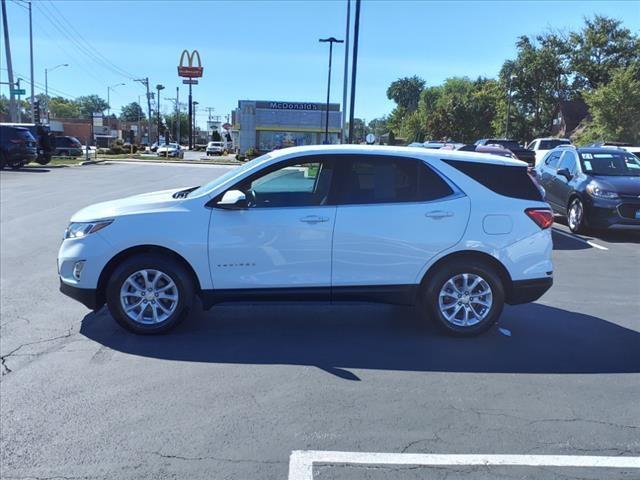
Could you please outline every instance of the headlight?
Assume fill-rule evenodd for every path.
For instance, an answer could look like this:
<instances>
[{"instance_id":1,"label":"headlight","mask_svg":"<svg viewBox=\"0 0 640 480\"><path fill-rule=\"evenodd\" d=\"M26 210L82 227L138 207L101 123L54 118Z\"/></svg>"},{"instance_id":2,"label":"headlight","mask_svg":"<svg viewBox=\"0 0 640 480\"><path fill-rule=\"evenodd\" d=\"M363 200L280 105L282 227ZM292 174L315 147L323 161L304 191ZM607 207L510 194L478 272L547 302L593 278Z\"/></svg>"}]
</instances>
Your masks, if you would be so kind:
<instances>
[{"instance_id":1,"label":"headlight","mask_svg":"<svg viewBox=\"0 0 640 480\"><path fill-rule=\"evenodd\" d=\"M64 233L64 239L73 238L80 238L103 229L109 225L114 221L112 220L103 220L105 221L90 222L86 222L70 223Z\"/></svg>"},{"instance_id":2,"label":"headlight","mask_svg":"<svg viewBox=\"0 0 640 480\"><path fill-rule=\"evenodd\" d=\"M586 191L592 196L596 198L609 199L618 199L619 197L616 192L609 191L601 189L598 185L593 183L589 183L586 188Z\"/></svg>"}]
</instances>

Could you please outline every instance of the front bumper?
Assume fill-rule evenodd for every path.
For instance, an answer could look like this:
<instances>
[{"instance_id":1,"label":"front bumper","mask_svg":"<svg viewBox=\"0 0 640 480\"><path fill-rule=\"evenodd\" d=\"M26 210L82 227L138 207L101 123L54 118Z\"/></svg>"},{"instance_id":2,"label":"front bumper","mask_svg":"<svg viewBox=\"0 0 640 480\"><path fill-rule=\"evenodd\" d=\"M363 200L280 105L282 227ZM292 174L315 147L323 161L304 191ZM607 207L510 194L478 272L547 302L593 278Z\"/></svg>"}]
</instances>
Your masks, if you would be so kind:
<instances>
[{"instance_id":1,"label":"front bumper","mask_svg":"<svg viewBox=\"0 0 640 480\"><path fill-rule=\"evenodd\" d=\"M619 226L636 227L640 228L640 218L635 218L636 212L640 212L640 200L623 198L620 200L613 200L591 199L590 205L587 206L587 215L585 218L587 226L594 228L601 228L605 229Z\"/></svg>"},{"instance_id":2,"label":"front bumper","mask_svg":"<svg viewBox=\"0 0 640 480\"><path fill-rule=\"evenodd\" d=\"M542 278L534 279L513 281L511 289L507 294L506 303L514 305L532 302L538 299L551 288L553 281L553 277Z\"/></svg>"},{"instance_id":3,"label":"front bumper","mask_svg":"<svg viewBox=\"0 0 640 480\"><path fill-rule=\"evenodd\" d=\"M97 290L93 289L81 288L67 284L60 279L60 292L73 299L81 303L91 310L96 310L102 306L102 302L98 300Z\"/></svg>"}]
</instances>

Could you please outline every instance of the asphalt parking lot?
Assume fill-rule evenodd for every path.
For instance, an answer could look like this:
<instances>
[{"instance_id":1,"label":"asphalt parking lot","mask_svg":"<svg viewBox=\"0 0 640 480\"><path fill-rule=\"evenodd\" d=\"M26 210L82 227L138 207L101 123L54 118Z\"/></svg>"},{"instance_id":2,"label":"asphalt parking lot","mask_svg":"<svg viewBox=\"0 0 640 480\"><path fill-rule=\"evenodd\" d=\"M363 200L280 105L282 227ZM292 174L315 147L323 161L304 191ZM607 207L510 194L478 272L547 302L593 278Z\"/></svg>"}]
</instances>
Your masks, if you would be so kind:
<instances>
[{"instance_id":1,"label":"asphalt parking lot","mask_svg":"<svg viewBox=\"0 0 640 480\"><path fill-rule=\"evenodd\" d=\"M401 454L486 455L562 455L632 458L640 454L640 233L627 232L575 237L560 223L554 227L555 286L536 304L506 308L499 325L483 337L453 340L418 322L413 308L377 305L273 304L220 305L200 313L167 336L136 337L119 328L104 309L95 314L58 292L56 253L69 217L80 208L96 202L148 191L200 184L226 171L226 167L176 164L158 165L129 163L53 169L43 168L1 172L0 347L2 357L1 398L1 478L265 479L307 480L302 470L291 477L289 462L292 451L351 451L345 462L319 458L311 467L311 478L336 480L444 478L639 478L640 470L627 467L557 466L546 464L475 466L469 463L404 465ZM352 464L360 451L397 454L397 464Z\"/></svg>"}]
</instances>

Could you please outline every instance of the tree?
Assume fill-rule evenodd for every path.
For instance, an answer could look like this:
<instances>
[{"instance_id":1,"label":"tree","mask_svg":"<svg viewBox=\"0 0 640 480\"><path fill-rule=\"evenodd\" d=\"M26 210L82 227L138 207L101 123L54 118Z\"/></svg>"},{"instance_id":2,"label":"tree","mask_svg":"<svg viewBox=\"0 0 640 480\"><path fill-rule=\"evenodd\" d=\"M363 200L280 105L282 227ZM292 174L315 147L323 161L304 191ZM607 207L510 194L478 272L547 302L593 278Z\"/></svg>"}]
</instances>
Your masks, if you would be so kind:
<instances>
[{"instance_id":1,"label":"tree","mask_svg":"<svg viewBox=\"0 0 640 480\"><path fill-rule=\"evenodd\" d=\"M369 122L368 127L369 131L374 134L377 138L389 132L389 130L387 125L387 121L386 117L380 117L374 119Z\"/></svg>"},{"instance_id":2,"label":"tree","mask_svg":"<svg viewBox=\"0 0 640 480\"><path fill-rule=\"evenodd\" d=\"M399 106L403 108L409 113L415 111L417 108L421 93L425 85L425 81L417 76L401 78L391 83L387 90L387 97L395 102Z\"/></svg>"},{"instance_id":3,"label":"tree","mask_svg":"<svg viewBox=\"0 0 640 480\"><path fill-rule=\"evenodd\" d=\"M569 51L570 67L575 73L575 89L595 89L609 82L614 71L618 68L625 68L636 62L640 61L640 37L633 35L629 29L622 27L622 21L598 15L590 19L585 19L585 26L581 31L569 33Z\"/></svg>"},{"instance_id":4,"label":"tree","mask_svg":"<svg viewBox=\"0 0 640 480\"><path fill-rule=\"evenodd\" d=\"M77 118L81 116L81 112L80 107L76 102L58 96L56 97L52 97L49 101L49 110L51 118Z\"/></svg>"},{"instance_id":5,"label":"tree","mask_svg":"<svg viewBox=\"0 0 640 480\"><path fill-rule=\"evenodd\" d=\"M95 95L82 96L77 98L76 102L80 109L80 112L83 117L88 117L94 112L103 112L108 108L108 104L105 100L94 94Z\"/></svg>"},{"instance_id":6,"label":"tree","mask_svg":"<svg viewBox=\"0 0 640 480\"><path fill-rule=\"evenodd\" d=\"M144 119L145 115L143 110L141 106L136 102L131 102L131 103L122 107L121 110L120 119L126 121L131 122L135 122L139 119Z\"/></svg>"},{"instance_id":7,"label":"tree","mask_svg":"<svg viewBox=\"0 0 640 480\"><path fill-rule=\"evenodd\" d=\"M618 69L612 73L611 81L590 92L585 92L584 97L589 109L592 120L586 124L586 128L580 134L576 140L580 143L592 140L602 140L626 142L636 144L640 143L640 64L622 69Z\"/></svg>"},{"instance_id":8,"label":"tree","mask_svg":"<svg viewBox=\"0 0 640 480\"><path fill-rule=\"evenodd\" d=\"M368 132L369 134L367 127L362 119L358 118L354 118L353 134L353 138L351 143L361 143L365 141L365 138ZM349 128L349 124L347 121L347 129Z\"/></svg>"}]
</instances>

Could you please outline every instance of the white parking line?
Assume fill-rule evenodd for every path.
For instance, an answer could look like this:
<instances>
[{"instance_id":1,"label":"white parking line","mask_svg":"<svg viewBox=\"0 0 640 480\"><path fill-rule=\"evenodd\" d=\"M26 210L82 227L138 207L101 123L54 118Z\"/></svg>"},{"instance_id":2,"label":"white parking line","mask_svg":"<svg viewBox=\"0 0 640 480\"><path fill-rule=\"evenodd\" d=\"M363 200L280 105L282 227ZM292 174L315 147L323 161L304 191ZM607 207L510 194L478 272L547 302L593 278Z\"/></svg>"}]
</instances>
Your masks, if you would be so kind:
<instances>
[{"instance_id":1,"label":"white parking line","mask_svg":"<svg viewBox=\"0 0 640 480\"><path fill-rule=\"evenodd\" d=\"M313 464L378 465L446 466L513 466L558 467L609 468L640 469L640 457L584 456L556 455L490 455L426 454L361 452L320 451L292 451L290 458L288 480L313 480Z\"/></svg>"},{"instance_id":2,"label":"white parking line","mask_svg":"<svg viewBox=\"0 0 640 480\"><path fill-rule=\"evenodd\" d=\"M589 240L586 240L578 236L563 231L553 227L553 231L557 233L578 241L589 245L595 248L603 250L609 250L608 248L598 244Z\"/></svg>"}]
</instances>

